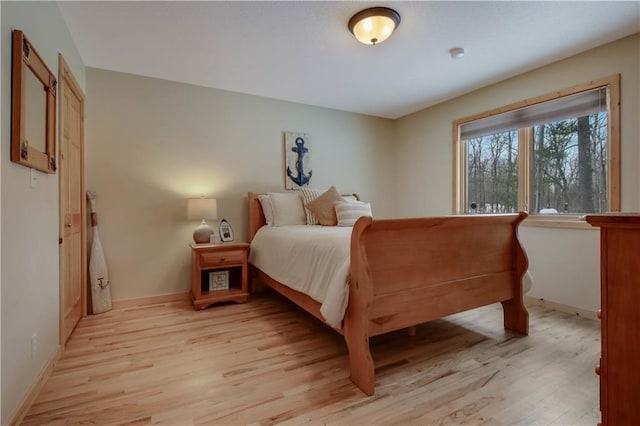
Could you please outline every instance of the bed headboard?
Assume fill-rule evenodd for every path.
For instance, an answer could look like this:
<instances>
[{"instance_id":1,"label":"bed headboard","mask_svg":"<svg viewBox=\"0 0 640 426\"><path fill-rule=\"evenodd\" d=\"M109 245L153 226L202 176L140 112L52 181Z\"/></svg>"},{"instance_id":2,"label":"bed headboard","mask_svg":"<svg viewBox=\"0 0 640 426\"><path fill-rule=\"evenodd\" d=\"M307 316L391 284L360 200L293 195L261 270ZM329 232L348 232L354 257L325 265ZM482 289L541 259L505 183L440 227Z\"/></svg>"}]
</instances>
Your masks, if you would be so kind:
<instances>
[{"instance_id":1,"label":"bed headboard","mask_svg":"<svg viewBox=\"0 0 640 426\"><path fill-rule=\"evenodd\" d=\"M265 193L260 193L248 192L248 211L249 215L248 232L248 242L250 243L256 233L260 228L266 224L266 220L263 213L261 204L258 197L259 195L263 195ZM357 200L361 200L357 193L353 193L348 195L353 195Z\"/></svg>"},{"instance_id":2,"label":"bed headboard","mask_svg":"<svg viewBox=\"0 0 640 426\"><path fill-rule=\"evenodd\" d=\"M266 224L266 221L258 196L262 194L250 192L248 194L248 211L249 215L248 232L248 242L251 242L255 234L260 228Z\"/></svg>"}]
</instances>

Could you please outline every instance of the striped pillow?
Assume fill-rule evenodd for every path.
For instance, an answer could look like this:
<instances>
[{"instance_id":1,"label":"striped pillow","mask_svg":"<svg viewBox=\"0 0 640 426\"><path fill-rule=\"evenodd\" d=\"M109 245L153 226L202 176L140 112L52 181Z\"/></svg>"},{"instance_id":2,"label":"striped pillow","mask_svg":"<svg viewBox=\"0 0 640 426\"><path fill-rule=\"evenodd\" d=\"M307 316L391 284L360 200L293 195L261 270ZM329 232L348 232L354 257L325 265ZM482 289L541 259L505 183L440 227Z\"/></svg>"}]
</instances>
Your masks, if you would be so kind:
<instances>
[{"instance_id":1,"label":"striped pillow","mask_svg":"<svg viewBox=\"0 0 640 426\"><path fill-rule=\"evenodd\" d=\"M315 215L307 208L306 209L306 204L314 200L320 196L324 191L322 190L313 189L306 187L299 188L299 192L305 206L305 210L307 225L318 225L319 222Z\"/></svg>"},{"instance_id":2,"label":"striped pillow","mask_svg":"<svg viewBox=\"0 0 640 426\"><path fill-rule=\"evenodd\" d=\"M372 216L371 206L370 203L361 202L357 201L353 202L342 202L338 201L335 204L338 226L342 226L346 227L354 225L358 218L365 216Z\"/></svg>"}]
</instances>

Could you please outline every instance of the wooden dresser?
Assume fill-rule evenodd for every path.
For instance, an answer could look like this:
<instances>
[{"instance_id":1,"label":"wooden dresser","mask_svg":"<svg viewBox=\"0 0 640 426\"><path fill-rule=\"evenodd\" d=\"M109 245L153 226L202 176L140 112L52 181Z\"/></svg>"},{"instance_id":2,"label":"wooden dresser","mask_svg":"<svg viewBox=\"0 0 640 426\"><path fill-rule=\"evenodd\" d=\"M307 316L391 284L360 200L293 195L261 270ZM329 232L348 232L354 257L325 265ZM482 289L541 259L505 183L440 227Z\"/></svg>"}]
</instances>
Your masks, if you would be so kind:
<instances>
[{"instance_id":1,"label":"wooden dresser","mask_svg":"<svg viewBox=\"0 0 640 426\"><path fill-rule=\"evenodd\" d=\"M600 377L600 403L603 425L619 426L640 424L640 213L611 213L613 214L589 215L586 219L591 225L601 228L601 309L600 313L602 340L602 349L600 362L595 371Z\"/></svg>"}]
</instances>

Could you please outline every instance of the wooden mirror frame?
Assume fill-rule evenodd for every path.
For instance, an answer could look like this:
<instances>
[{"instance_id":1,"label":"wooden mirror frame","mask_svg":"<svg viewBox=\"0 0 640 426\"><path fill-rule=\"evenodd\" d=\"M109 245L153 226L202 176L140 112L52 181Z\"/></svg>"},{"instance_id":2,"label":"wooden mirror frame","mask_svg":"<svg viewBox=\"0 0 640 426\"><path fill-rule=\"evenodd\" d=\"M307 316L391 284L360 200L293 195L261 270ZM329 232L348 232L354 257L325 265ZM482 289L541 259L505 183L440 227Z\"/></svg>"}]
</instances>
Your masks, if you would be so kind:
<instances>
[{"instance_id":1,"label":"wooden mirror frame","mask_svg":"<svg viewBox=\"0 0 640 426\"><path fill-rule=\"evenodd\" d=\"M12 78L12 120L11 161L48 173L55 173L57 168L56 159L56 143L55 138L56 116L56 98L57 80L22 31L13 29ZM29 145L25 135L26 111L26 83L28 71L32 72L42 84L46 94L45 143L45 152Z\"/></svg>"}]
</instances>

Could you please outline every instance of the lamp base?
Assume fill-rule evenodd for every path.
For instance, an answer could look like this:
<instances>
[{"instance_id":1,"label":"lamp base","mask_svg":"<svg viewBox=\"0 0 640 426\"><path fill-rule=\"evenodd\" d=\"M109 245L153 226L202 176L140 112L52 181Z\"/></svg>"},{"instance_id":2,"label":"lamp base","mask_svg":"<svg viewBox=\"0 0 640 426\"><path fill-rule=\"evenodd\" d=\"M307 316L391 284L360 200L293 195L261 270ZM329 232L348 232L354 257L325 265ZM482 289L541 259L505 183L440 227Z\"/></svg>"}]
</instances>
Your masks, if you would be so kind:
<instances>
[{"instance_id":1,"label":"lamp base","mask_svg":"<svg viewBox=\"0 0 640 426\"><path fill-rule=\"evenodd\" d=\"M210 241L210 237L214 232L212 228L204 221L194 230L193 235L194 242L198 244L209 243Z\"/></svg>"}]
</instances>

